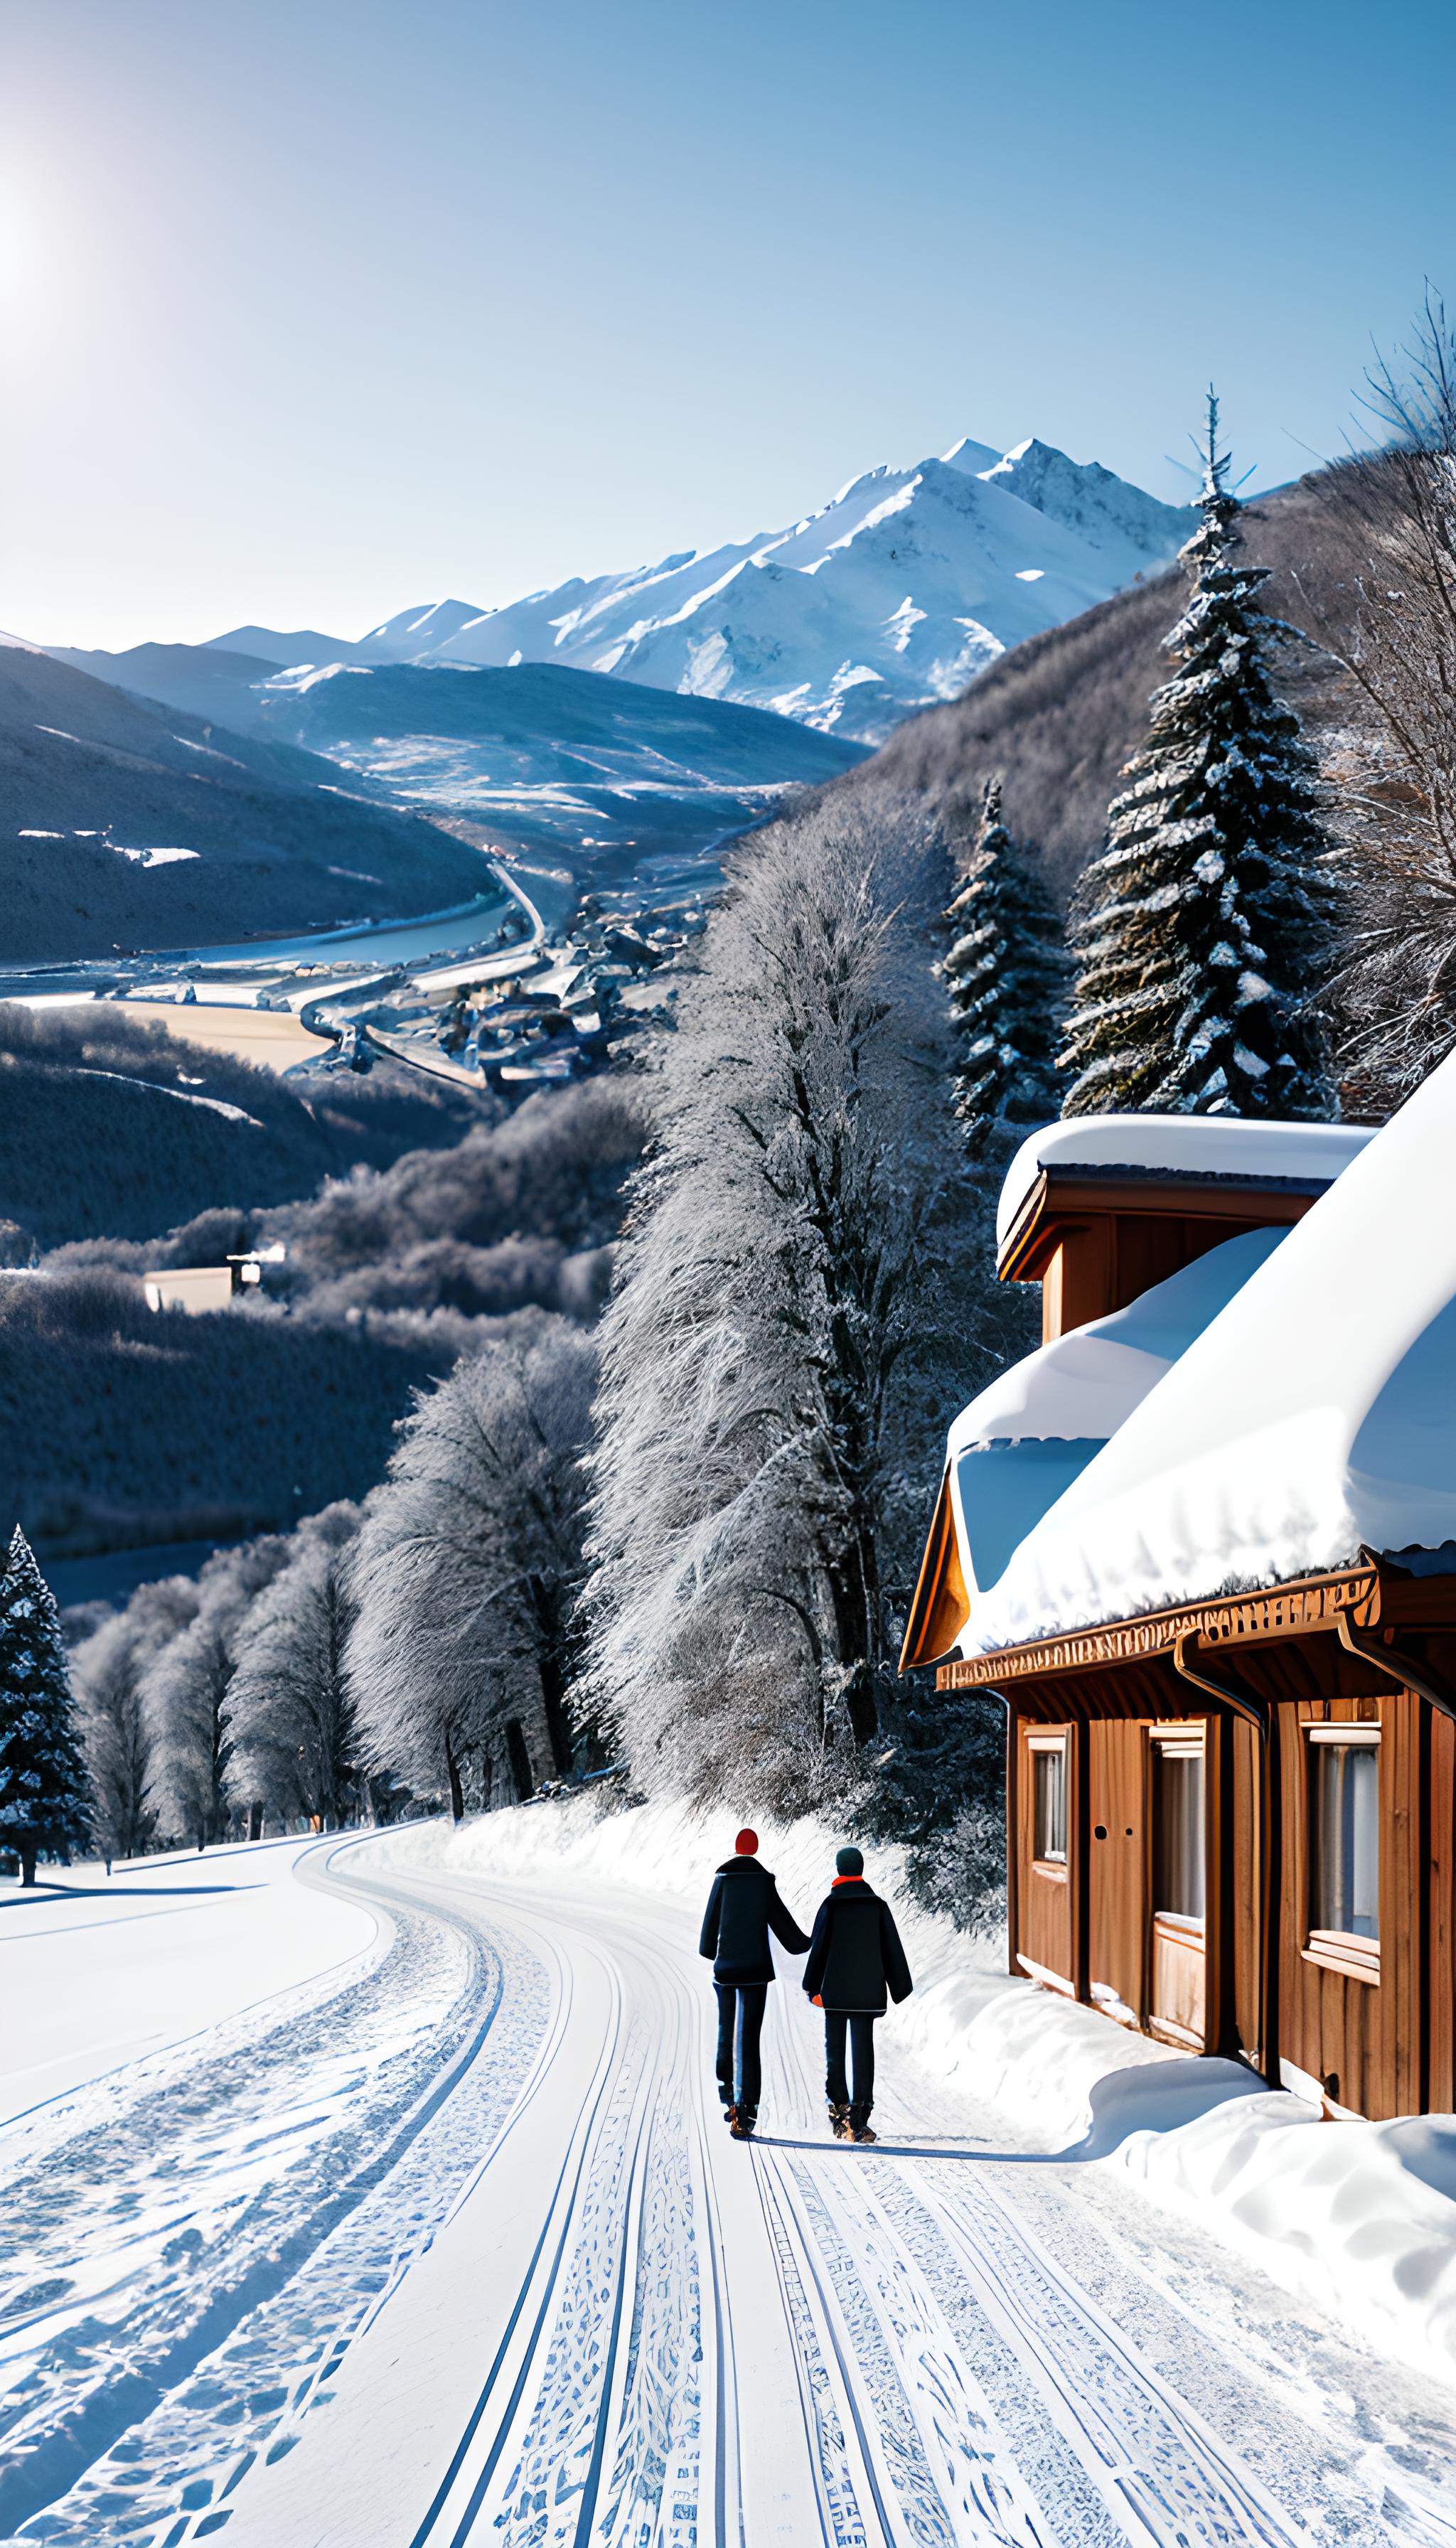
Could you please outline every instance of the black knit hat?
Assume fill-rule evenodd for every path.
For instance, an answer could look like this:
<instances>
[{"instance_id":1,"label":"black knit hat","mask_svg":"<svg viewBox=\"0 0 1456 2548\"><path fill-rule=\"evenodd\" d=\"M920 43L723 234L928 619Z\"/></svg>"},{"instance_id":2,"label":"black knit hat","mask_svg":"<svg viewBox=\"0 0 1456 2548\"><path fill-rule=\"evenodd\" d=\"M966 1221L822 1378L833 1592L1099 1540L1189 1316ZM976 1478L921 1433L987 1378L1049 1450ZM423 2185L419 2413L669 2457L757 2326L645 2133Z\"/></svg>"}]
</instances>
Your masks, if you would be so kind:
<instances>
[{"instance_id":1,"label":"black knit hat","mask_svg":"<svg viewBox=\"0 0 1456 2548\"><path fill-rule=\"evenodd\" d=\"M863 1874L864 1861L863 1854L858 1847L847 1845L838 1851L836 1861L837 1871L842 1876L859 1876Z\"/></svg>"}]
</instances>

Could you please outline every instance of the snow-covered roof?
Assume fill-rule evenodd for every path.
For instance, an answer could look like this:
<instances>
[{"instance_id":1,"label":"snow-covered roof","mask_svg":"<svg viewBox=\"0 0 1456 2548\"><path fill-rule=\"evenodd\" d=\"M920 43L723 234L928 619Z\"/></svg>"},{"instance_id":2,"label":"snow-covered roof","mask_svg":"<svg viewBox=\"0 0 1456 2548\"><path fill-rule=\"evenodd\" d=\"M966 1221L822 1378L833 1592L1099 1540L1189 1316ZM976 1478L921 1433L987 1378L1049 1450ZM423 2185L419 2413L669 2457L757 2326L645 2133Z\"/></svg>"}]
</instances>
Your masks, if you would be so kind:
<instances>
[{"instance_id":1,"label":"snow-covered roof","mask_svg":"<svg viewBox=\"0 0 1456 2548\"><path fill-rule=\"evenodd\" d=\"M1394 1553L1456 1541L1456 1057L1450 1059L1362 1149L1021 1540L994 1589L974 1602L961 1649L970 1654L1356 1563L1362 1547Z\"/></svg>"},{"instance_id":2,"label":"snow-covered roof","mask_svg":"<svg viewBox=\"0 0 1456 2548\"><path fill-rule=\"evenodd\" d=\"M949 1433L948 1454L962 1569L967 1585L987 1591L1002 1571L1014 1547L1158 1383L1193 1340L1289 1233L1278 1228L1238 1235L1205 1254L1117 1313L1067 1332L998 1375L957 1416Z\"/></svg>"},{"instance_id":3,"label":"snow-covered roof","mask_svg":"<svg viewBox=\"0 0 1456 2548\"><path fill-rule=\"evenodd\" d=\"M1232 1178L1274 1178L1319 1182L1333 1181L1373 1137L1368 1128L1298 1123L1253 1122L1235 1118L1133 1113L1087 1116L1054 1123L1031 1135L1015 1153L1003 1185L997 1213L997 1242L1003 1242L1044 1169L1114 1169Z\"/></svg>"}]
</instances>

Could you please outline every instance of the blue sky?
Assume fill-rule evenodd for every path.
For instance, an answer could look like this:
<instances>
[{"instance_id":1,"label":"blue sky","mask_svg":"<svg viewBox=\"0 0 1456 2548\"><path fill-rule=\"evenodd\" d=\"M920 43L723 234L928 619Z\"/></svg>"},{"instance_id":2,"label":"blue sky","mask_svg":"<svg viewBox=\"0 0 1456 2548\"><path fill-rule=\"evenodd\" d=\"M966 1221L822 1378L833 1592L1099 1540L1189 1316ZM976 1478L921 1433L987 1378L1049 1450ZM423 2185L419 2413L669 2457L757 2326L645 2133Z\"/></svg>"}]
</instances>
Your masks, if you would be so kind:
<instances>
[{"instance_id":1,"label":"blue sky","mask_svg":"<svg viewBox=\"0 0 1456 2548\"><path fill-rule=\"evenodd\" d=\"M352 634L399 606L450 592L490 605L535 587L791 521L864 468L944 448L962 433L1006 444L1032 431L1171 497L1212 375L1239 464L1271 485L1343 444L1369 343L1399 338L1428 275L1456 300L1456 11L1410 0L1187 7L845 0L2 0L0 20L0 625L47 641L124 646L146 636L198 639L246 618Z\"/></svg>"}]
</instances>

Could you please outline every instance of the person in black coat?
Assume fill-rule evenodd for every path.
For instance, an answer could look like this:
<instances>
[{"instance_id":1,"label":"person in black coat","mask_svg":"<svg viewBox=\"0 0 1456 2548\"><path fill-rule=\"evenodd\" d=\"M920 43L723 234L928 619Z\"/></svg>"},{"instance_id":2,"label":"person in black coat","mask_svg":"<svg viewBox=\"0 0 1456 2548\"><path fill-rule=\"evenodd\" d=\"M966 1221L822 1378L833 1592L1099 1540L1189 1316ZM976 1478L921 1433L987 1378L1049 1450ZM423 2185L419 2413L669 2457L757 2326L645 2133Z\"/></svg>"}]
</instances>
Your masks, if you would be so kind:
<instances>
[{"instance_id":1,"label":"person in black coat","mask_svg":"<svg viewBox=\"0 0 1456 2548\"><path fill-rule=\"evenodd\" d=\"M886 2012L887 1996L898 2004L910 1995L914 1985L890 1909L864 1878L861 1850L849 1845L837 1852L837 1876L816 1918L802 1982L805 1992L825 2013L827 2072L826 2091L835 2138L870 2143L877 2138L869 2126L874 2076L873 2021ZM854 2091L852 2100L846 2069L847 2032L853 2056Z\"/></svg>"},{"instance_id":2,"label":"person in black coat","mask_svg":"<svg viewBox=\"0 0 1456 2548\"><path fill-rule=\"evenodd\" d=\"M721 2101L734 2138L749 2138L754 2131L761 2094L760 2039L767 2003L767 1988L774 1977L770 1941L770 1930L791 1954L803 1955L810 1944L779 1897L774 1875L759 1864L757 1834L746 1828L737 1835L736 1854L716 1871L702 1926L699 1953L712 1961L719 2016L716 2073Z\"/></svg>"}]
</instances>

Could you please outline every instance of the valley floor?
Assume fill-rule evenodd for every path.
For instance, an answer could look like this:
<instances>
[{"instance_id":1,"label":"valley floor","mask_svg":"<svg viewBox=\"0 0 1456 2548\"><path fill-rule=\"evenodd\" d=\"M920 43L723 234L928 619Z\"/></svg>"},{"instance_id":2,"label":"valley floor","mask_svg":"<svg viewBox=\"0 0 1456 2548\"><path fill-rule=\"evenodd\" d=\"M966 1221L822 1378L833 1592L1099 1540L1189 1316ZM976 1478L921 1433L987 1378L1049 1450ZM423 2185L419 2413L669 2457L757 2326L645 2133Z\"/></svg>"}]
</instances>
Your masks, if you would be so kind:
<instances>
[{"instance_id":1,"label":"valley floor","mask_svg":"<svg viewBox=\"0 0 1456 2548\"><path fill-rule=\"evenodd\" d=\"M787 1971L771 1997L761 2139L734 2145L720 2121L710 2065L711 1994L683 1900L552 1859L550 1809L528 1816L534 1868L480 1842L463 1866L427 1834L230 1851L74 1878L73 1891L0 1902L0 1986L41 2047L33 2076L11 2078L0 2137L0 2539L169 2547L226 2532L229 2548L919 2548L946 2541L1037 2548L1367 2542L1456 2548L1456 2391L1368 2347L1105 2168L1045 2148L986 2100L914 2070L880 2028L879 2146L858 2150L827 2138L818 2024ZM199 1969L215 1977L214 2021L204 2028Z\"/></svg>"}]
</instances>

